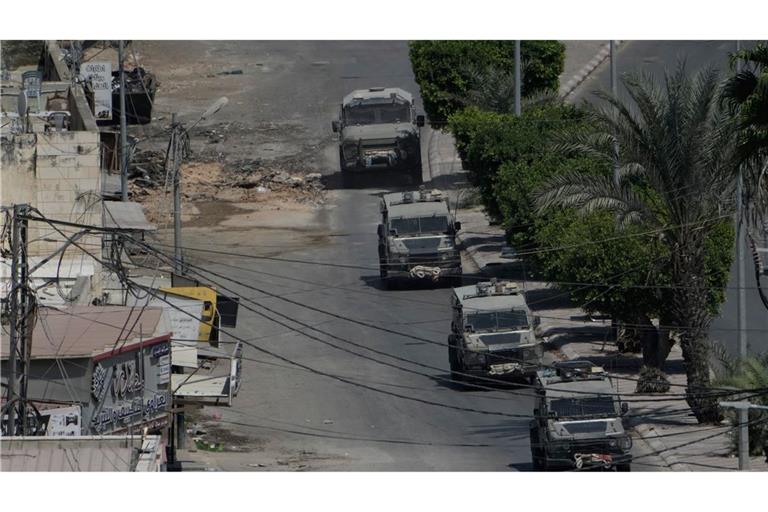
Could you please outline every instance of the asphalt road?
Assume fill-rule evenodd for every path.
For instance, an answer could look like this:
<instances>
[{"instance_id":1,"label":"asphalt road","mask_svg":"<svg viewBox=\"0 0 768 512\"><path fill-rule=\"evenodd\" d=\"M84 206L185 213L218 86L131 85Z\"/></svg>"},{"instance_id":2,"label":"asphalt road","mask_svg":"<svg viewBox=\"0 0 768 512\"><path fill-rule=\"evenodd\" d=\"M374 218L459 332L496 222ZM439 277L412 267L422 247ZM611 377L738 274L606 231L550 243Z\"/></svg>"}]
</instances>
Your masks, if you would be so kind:
<instances>
[{"instance_id":1,"label":"asphalt road","mask_svg":"<svg viewBox=\"0 0 768 512\"><path fill-rule=\"evenodd\" d=\"M529 392L518 389L471 391L456 389L439 378L448 376L446 341L450 323L449 289L427 287L387 291L378 286L376 226L379 222L378 193L407 185L407 181L386 179L363 183L357 190L337 189L337 146L329 127L343 95L356 87L398 86L417 94L404 42L145 42L144 52L156 71L170 69L173 73L161 78L170 90L158 93L157 111L180 110L182 120L191 120L216 95L228 95L231 104L206 125L237 123L244 128L277 127L269 151L261 140L254 146L242 141L243 153L256 158L292 158L306 169L321 170L331 188L328 207L293 225L267 230L240 221L235 213L227 224L239 226L231 231L184 228L185 245L303 260L306 264L199 254L191 261L234 279L239 286L217 279L244 298L251 298L278 313L255 307L263 316L242 307L236 334L305 367L301 368L246 347L242 387L233 408L206 408L204 414L222 414L213 424L229 432L241 451L197 454L219 470L279 469L372 470L530 470L528 419L533 407ZM395 335L309 310L299 304L307 304L352 319L375 323L405 333ZM331 333L347 341L310 331L315 341L295 331L308 331L292 319ZM298 304L267 297L241 285L246 284L289 298ZM200 63L216 55L221 57L215 68L201 69ZM242 69L243 75L216 75L217 70ZM427 181L446 166L425 170ZM429 133L423 133L424 154L427 158ZM430 339L434 344L408 338L408 334ZM321 262L349 265L355 268L325 265Z\"/></svg>"},{"instance_id":2,"label":"asphalt road","mask_svg":"<svg viewBox=\"0 0 768 512\"><path fill-rule=\"evenodd\" d=\"M713 66L724 74L729 72L728 54L735 50L735 41L631 41L623 44L617 52L617 71L619 75L628 72L646 72L661 78L665 69L673 70L679 63L684 62L687 70L694 72L707 66ZM748 351L753 354L768 352L768 312L760 300L751 255L747 254L746 264ZM731 354L738 354L737 326L738 328L736 265L734 261L728 286L726 301L721 307L720 315L713 321L710 332L712 340L723 344ZM593 74L582 83L572 97L574 102L589 101L593 100L591 92L597 89L610 90L610 66L607 60ZM755 41L743 41L742 46L746 48L753 46ZM768 280L763 277L763 286L768 285ZM623 94L622 86L618 91Z\"/></svg>"},{"instance_id":3,"label":"asphalt road","mask_svg":"<svg viewBox=\"0 0 768 512\"><path fill-rule=\"evenodd\" d=\"M216 279L243 297L244 305L250 298L274 311L251 305L258 313L241 308L236 334L281 356L277 359L246 347L241 391L232 408L206 408L203 414L217 418L210 424L227 431L237 450L223 453L198 453L195 457L223 470L529 470L528 415L532 414L532 400L525 390L462 391L440 380L449 373L444 343L450 326L449 289L424 287L387 291L378 286L375 230L379 219L377 193L407 185L397 180L371 181L352 191L338 188L336 143L329 128L342 96L354 88L381 85L399 86L418 94L410 69L406 42L145 42L144 52L155 71L170 70L165 93L158 93L157 111L179 111L182 120L190 121L218 95L228 95L231 105L202 127L236 123L243 133L241 143L215 147L251 157L296 162L296 167L322 171L331 189L328 208L277 228L254 225L242 211L234 211L227 223L232 229L185 229L184 245L307 261L303 263L200 254L190 259L239 283ZM725 43L641 43L631 43L621 48L622 61L657 68L686 49L701 57L689 57L691 66L721 52L725 63ZM303 303L343 317L377 324L404 333L399 336L302 307ZM441 181L439 174L459 170L443 162L426 170L425 180ZM606 67L587 80L576 94L578 100L589 88L606 81ZM441 151L430 151L428 131L423 138L425 158ZM297 302L291 303L254 291L252 286ZM242 75L217 75L227 69L242 69ZM333 334L336 338L311 330L308 325ZM429 338L435 344L416 340L407 335Z\"/></svg>"}]
</instances>

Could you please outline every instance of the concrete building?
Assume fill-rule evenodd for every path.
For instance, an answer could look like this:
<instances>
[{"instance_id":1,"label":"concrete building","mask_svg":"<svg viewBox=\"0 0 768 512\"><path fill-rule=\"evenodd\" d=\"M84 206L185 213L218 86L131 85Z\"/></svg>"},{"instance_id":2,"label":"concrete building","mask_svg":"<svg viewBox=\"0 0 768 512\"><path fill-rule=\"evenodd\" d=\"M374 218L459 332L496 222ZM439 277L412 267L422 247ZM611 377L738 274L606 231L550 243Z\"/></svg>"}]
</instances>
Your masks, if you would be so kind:
<instances>
[{"instance_id":1,"label":"concrete building","mask_svg":"<svg viewBox=\"0 0 768 512\"><path fill-rule=\"evenodd\" d=\"M11 73L10 80L3 80L0 107L0 203L4 206L26 203L38 209L41 214L50 219L102 226L100 143L100 133L81 86L71 84L61 60L55 54L60 51L54 43L49 43L46 54L50 69L22 69ZM72 287L79 276L88 277L87 295L99 296L100 265L77 248L71 247L64 254L61 265L48 265L34 274L34 278L46 280L59 277L65 287ZM58 226L64 235L43 222L29 222L27 254L31 265L60 248L66 236L77 232L77 228ZM77 241L100 257L101 234L89 234ZM5 261L0 266L0 279L6 281L8 266ZM5 215L0 218L0 230L4 229Z\"/></svg>"},{"instance_id":2,"label":"concrete building","mask_svg":"<svg viewBox=\"0 0 768 512\"><path fill-rule=\"evenodd\" d=\"M165 322L161 321L163 310L159 308L135 308L119 306L75 306L64 310L41 308L33 331L30 367L28 371L28 401L39 404L66 404L79 410L56 411L59 417L63 415L72 417L71 424L79 424L81 428L63 432L56 430L56 434L94 435L141 432L145 428L164 435L170 419L171 397L171 333L164 330ZM5 335L0 341L1 375L4 383L8 375L9 341ZM46 434L41 425L39 434ZM43 409L41 415L51 414Z\"/></svg>"}]
</instances>

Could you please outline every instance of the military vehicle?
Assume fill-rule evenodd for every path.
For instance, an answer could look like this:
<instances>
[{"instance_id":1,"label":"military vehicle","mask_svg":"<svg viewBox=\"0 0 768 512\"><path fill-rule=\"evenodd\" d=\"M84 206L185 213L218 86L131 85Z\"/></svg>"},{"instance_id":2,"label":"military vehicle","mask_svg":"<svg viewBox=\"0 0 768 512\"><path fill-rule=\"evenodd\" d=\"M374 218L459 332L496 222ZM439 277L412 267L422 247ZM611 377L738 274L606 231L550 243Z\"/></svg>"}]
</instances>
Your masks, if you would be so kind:
<instances>
[{"instance_id":1,"label":"military vehicle","mask_svg":"<svg viewBox=\"0 0 768 512\"><path fill-rule=\"evenodd\" d=\"M461 380L474 376L497 379L510 378L517 380L533 379L541 363L543 348L535 333L538 323L538 317L532 316L524 297L513 282L494 280L455 288L451 299L453 314L449 339L449 363L453 380Z\"/></svg>"},{"instance_id":2,"label":"military vehicle","mask_svg":"<svg viewBox=\"0 0 768 512\"><path fill-rule=\"evenodd\" d=\"M455 237L460 228L460 223L455 221L446 200L439 190L421 190L384 194L381 203L382 222L378 227L378 250L382 283L386 288L394 278L427 279L437 281L443 279L450 279L455 283L460 281L462 272L461 260Z\"/></svg>"},{"instance_id":3,"label":"military vehicle","mask_svg":"<svg viewBox=\"0 0 768 512\"><path fill-rule=\"evenodd\" d=\"M390 170L408 174L416 186L422 183L422 173L420 139L420 127L424 126L424 116L415 114L412 95L400 88L373 87L368 89L356 90L344 97L340 110L339 119L332 122L332 130L340 135L339 152L340 168L345 185L351 184L355 176L366 171L380 172Z\"/></svg>"},{"instance_id":4,"label":"military vehicle","mask_svg":"<svg viewBox=\"0 0 768 512\"><path fill-rule=\"evenodd\" d=\"M622 418L628 410L628 404L621 401L610 378L602 368L584 359L557 363L552 367L538 371L534 417L530 424L530 437L533 465L535 470L560 469L591 470L604 469L614 469L620 471L630 471L632 439L624 428Z\"/></svg>"}]
</instances>

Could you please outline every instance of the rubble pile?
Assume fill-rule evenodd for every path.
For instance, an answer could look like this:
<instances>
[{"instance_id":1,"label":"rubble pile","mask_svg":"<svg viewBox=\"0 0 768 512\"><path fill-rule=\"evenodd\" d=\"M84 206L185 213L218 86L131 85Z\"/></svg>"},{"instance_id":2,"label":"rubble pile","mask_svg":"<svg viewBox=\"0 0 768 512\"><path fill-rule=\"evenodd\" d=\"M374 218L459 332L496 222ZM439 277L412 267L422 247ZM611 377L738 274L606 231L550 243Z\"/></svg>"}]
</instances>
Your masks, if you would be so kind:
<instances>
[{"instance_id":1,"label":"rubble pile","mask_svg":"<svg viewBox=\"0 0 768 512\"><path fill-rule=\"evenodd\" d=\"M181 185L182 209L188 210L185 204L195 204L213 202L248 203L258 203L265 209L278 208L286 203L295 203L319 206L325 202L324 188L321 173L293 173L283 170L260 167L258 160L251 160L227 164L219 162L187 162L181 168ZM161 153L146 152L146 159L136 164L129 186L132 199L143 204L149 222L159 222L171 213L171 179L165 187L165 172L158 163Z\"/></svg>"},{"instance_id":2,"label":"rubble pile","mask_svg":"<svg viewBox=\"0 0 768 512\"><path fill-rule=\"evenodd\" d=\"M166 182L165 161L165 153L161 151L146 150L135 153L132 158L129 168L128 177L136 186L152 188L165 186Z\"/></svg>"}]
</instances>

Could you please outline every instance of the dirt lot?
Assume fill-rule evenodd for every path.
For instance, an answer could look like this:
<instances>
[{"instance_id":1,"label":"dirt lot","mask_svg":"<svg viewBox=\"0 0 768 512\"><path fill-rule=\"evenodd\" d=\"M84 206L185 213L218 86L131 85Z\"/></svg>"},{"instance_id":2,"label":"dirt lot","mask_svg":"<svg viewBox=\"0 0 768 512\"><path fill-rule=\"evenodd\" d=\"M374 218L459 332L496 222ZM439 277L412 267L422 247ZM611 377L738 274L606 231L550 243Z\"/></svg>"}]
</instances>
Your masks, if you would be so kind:
<instances>
[{"instance_id":1,"label":"dirt lot","mask_svg":"<svg viewBox=\"0 0 768 512\"><path fill-rule=\"evenodd\" d=\"M325 204L325 195L319 174L291 174L268 167L261 167L248 172L243 172L218 162L192 162L182 166L182 221L189 226L204 227L216 226L239 211L254 211L259 212L280 211L287 212L319 209ZM146 185L145 180L133 180L130 184L132 198L144 205L148 220L163 229L171 226L173 207L172 187L163 177L151 186ZM249 206L238 206L245 203Z\"/></svg>"}]
</instances>

